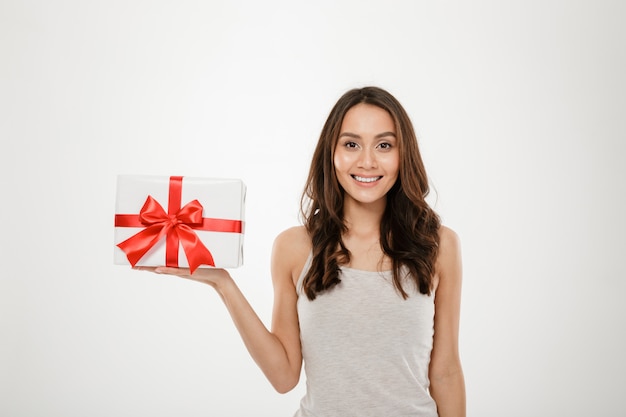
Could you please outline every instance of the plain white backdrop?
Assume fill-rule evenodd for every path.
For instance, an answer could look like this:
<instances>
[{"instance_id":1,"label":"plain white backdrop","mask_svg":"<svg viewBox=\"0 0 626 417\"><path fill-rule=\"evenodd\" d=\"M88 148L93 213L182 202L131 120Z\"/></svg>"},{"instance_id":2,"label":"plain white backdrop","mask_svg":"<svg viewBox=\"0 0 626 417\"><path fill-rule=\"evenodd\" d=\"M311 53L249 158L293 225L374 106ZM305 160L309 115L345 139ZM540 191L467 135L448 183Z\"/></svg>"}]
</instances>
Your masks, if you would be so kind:
<instances>
[{"instance_id":1,"label":"plain white backdrop","mask_svg":"<svg viewBox=\"0 0 626 417\"><path fill-rule=\"evenodd\" d=\"M0 416L291 416L303 394L304 382L286 396L275 393L246 352L217 294L195 282L134 271L112 263L115 183L117 174L152 174L241 178L248 186L244 267L231 271L263 321L270 326L272 298L268 261L274 236L298 222L298 205L314 144L332 104L349 88L372 84L388 89L404 104L415 125L433 188L430 200L445 222L461 236L464 260L464 286L461 329L461 354L466 376L469 416L614 416L626 413L622 397L626 383L626 316L625 222L626 58L626 8L621 1L324 1L312 2L270 1L4 1L0 2L0 183L2 188L0 254Z\"/></svg>"}]
</instances>

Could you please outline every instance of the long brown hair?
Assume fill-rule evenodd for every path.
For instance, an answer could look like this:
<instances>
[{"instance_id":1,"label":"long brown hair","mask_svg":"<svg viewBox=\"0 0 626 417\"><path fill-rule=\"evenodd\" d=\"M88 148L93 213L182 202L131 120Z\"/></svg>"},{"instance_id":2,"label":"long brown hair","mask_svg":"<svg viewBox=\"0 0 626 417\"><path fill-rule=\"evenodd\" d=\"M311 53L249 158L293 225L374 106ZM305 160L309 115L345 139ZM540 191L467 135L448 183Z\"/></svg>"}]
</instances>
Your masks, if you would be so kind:
<instances>
[{"instance_id":1,"label":"long brown hair","mask_svg":"<svg viewBox=\"0 0 626 417\"><path fill-rule=\"evenodd\" d=\"M404 298L409 297L402 285L402 266L406 267L421 294L430 294L438 250L440 219L424 200L429 192L428 180L419 150L413 126L404 108L389 92L377 87L364 87L346 92L337 102L331 111L325 123L315 150L301 202L301 211L306 229L312 241L312 264L303 280L303 289L309 299L314 300L318 294L335 286L340 282L340 266L350 262L350 253L343 243L342 234L348 230L343 219L343 208L344 192L337 179L333 162L334 153L344 116L350 108L361 103L375 105L387 111L394 121L399 146L400 164L398 179L387 195L387 202L380 226L380 241L383 252L392 260L393 278L394 285Z\"/></svg>"}]
</instances>

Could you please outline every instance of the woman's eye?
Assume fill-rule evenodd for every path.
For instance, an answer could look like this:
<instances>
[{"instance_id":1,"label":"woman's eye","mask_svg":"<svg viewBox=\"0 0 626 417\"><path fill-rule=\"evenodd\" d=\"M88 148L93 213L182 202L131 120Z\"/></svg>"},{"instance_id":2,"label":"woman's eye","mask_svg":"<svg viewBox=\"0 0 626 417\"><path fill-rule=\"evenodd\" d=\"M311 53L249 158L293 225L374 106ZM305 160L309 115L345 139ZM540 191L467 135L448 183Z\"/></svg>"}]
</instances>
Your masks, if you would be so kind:
<instances>
[{"instance_id":1,"label":"woman's eye","mask_svg":"<svg viewBox=\"0 0 626 417\"><path fill-rule=\"evenodd\" d=\"M382 149L384 150L388 150L392 148L392 145L389 143L381 143L377 146Z\"/></svg>"},{"instance_id":2,"label":"woman's eye","mask_svg":"<svg viewBox=\"0 0 626 417\"><path fill-rule=\"evenodd\" d=\"M355 142L351 142L349 141L345 143L344 146L348 148L356 148L358 146Z\"/></svg>"}]
</instances>

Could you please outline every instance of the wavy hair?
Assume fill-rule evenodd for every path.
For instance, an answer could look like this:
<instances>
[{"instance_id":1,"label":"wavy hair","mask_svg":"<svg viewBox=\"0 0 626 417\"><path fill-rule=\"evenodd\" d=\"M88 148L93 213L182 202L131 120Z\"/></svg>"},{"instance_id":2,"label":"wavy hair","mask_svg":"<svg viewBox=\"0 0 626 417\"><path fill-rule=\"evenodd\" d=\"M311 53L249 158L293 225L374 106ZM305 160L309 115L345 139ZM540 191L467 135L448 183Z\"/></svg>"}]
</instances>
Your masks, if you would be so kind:
<instances>
[{"instance_id":1,"label":"wavy hair","mask_svg":"<svg viewBox=\"0 0 626 417\"><path fill-rule=\"evenodd\" d=\"M424 200L429 192L428 180L412 123L403 107L389 92L377 87L370 86L347 91L333 107L323 127L313 157L308 177L301 200L301 216L312 243L312 264L304 278L303 289L309 300L313 300L322 292L330 289L340 282L340 266L350 262L350 253L343 242L342 234L348 230L343 218L344 192L337 179L333 162L334 153L345 114L355 105L363 103L377 106L387 111L393 119L398 139L400 162L398 179L386 196L387 202L380 226L380 241L382 252L392 260L393 284L405 300L409 296L402 284L403 278L402 267L407 268L411 279L422 294L430 294L438 251L440 218Z\"/></svg>"}]
</instances>

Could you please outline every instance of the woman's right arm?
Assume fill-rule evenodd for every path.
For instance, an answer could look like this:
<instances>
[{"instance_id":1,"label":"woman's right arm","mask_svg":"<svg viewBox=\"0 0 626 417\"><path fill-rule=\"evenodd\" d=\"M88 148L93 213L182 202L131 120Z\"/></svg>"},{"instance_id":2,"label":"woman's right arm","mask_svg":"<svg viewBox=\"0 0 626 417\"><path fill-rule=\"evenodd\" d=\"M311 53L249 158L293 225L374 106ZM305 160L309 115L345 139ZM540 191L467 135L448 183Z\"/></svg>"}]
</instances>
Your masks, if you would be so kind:
<instances>
[{"instance_id":1,"label":"woman's right arm","mask_svg":"<svg viewBox=\"0 0 626 417\"><path fill-rule=\"evenodd\" d=\"M162 274L176 275L211 285L221 297L248 351L274 388L281 393L286 393L295 387L299 380L302 363L298 320L296 307L297 295L294 282L306 259L306 254L303 261L302 232L294 228L281 233L274 242L271 266L274 291L274 301L271 332L262 322L228 272L222 269L197 269L192 276L187 268L155 267L157 268L139 267L135 269L149 270Z\"/></svg>"}]
</instances>

